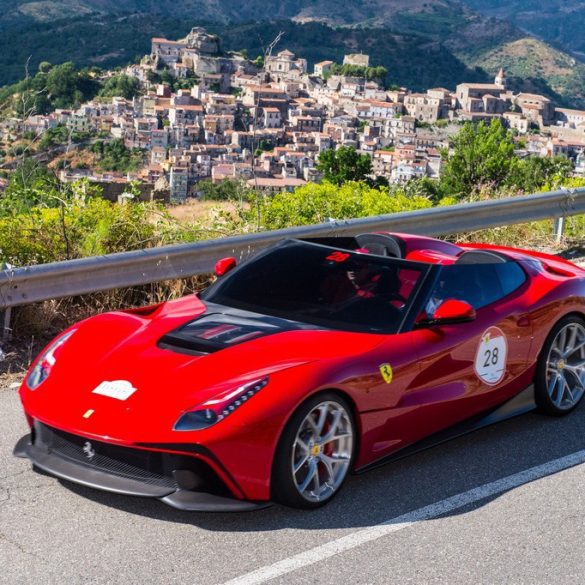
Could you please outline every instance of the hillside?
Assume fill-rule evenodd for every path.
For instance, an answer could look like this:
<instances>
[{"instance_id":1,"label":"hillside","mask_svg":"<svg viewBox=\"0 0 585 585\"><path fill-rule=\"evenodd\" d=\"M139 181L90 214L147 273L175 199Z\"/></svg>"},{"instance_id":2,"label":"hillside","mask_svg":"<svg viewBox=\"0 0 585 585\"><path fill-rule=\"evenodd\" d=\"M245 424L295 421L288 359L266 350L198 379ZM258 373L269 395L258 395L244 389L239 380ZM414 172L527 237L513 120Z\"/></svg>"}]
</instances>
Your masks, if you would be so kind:
<instances>
[{"instance_id":1,"label":"hillside","mask_svg":"<svg viewBox=\"0 0 585 585\"><path fill-rule=\"evenodd\" d=\"M60 62L71 59L79 66L95 65L106 67L121 65L149 52L151 36L182 37L192 26L201 25L223 36L225 49L233 50L246 49L254 57L281 29L287 33L280 44L307 58L311 64L322 59L341 59L345 52L361 51L370 53L373 62L390 70L388 82L417 89L435 86L453 87L460 81L483 81L489 79L501 65L505 66L516 88L542 92L561 104L585 107L585 65L569 56L527 35L511 23L479 15L456 0L348 0L341 11L337 0L247 0L244 4L237 0L66 0L60 1L0 0L0 84L11 83L23 77L27 61L30 56L30 71L35 71L41 61ZM259 22L268 15L271 22Z\"/></svg>"},{"instance_id":2,"label":"hillside","mask_svg":"<svg viewBox=\"0 0 585 585\"><path fill-rule=\"evenodd\" d=\"M336 25L365 23L374 24L389 24L396 15L404 12L413 13L427 13L439 10L450 10L459 5L458 0L352 0L344 3L342 10L337 0L289 0L285 2L258 0L247 0L243 2L236 0L60 0L0 0L0 22L12 22L22 20L42 22L97 13L115 15L137 13L171 17L184 16L226 23L244 22L255 20L270 20L288 19L302 21L318 21Z\"/></svg>"},{"instance_id":3,"label":"hillside","mask_svg":"<svg viewBox=\"0 0 585 585\"><path fill-rule=\"evenodd\" d=\"M485 51L478 57L465 59L468 65L479 64L487 71L494 73L501 67L505 69L509 78L512 78L512 84L519 84L526 91L535 93L553 91L552 97L558 102L567 96L574 96L574 102L584 105L585 77L585 66L567 54L552 48L544 42L534 38L528 37L509 42L505 42ZM543 80L546 80L547 87L543 89Z\"/></svg>"},{"instance_id":4,"label":"hillside","mask_svg":"<svg viewBox=\"0 0 585 585\"><path fill-rule=\"evenodd\" d=\"M538 0L465 0L468 5L480 12L487 15L510 21L520 28L564 50L574 54L581 59L585 59L585 38L582 33L585 23L585 3L581 0L549 0L545 2Z\"/></svg>"}]
</instances>

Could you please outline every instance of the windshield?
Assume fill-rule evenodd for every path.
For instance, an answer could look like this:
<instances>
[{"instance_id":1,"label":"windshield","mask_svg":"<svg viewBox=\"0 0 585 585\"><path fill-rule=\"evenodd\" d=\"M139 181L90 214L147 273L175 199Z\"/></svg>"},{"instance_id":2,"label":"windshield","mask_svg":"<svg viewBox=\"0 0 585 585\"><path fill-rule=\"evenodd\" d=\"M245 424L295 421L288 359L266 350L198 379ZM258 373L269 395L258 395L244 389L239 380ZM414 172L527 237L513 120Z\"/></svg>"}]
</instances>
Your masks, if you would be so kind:
<instances>
[{"instance_id":1,"label":"windshield","mask_svg":"<svg viewBox=\"0 0 585 585\"><path fill-rule=\"evenodd\" d=\"M261 254L218 282L204 293L203 298L211 302L263 314L277 316L296 321L331 328L355 331L397 333L428 268L420 264L397 259L363 254L300 241L285 241L279 246Z\"/></svg>"}]
</instances>

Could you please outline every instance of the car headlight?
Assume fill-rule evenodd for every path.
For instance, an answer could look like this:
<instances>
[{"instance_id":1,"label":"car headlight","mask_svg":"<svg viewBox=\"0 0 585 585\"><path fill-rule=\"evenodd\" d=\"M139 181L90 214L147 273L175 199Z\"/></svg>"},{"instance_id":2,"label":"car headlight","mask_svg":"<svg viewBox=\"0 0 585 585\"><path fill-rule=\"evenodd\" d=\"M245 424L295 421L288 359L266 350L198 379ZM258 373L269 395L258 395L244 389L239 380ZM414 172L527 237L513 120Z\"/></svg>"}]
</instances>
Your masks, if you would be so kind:
<instances>
[{"instance_id":1,"label":"car headlight","mask_svg":"<svg viewBox=\"0 0 585 585\"><path fill-rule=\"evenodd\" d=\"M172 430L181 431L189 431L205 429L219 422L231 414L250 399L268 383L268 376L259 380L242 385L235 389L224 393L198 406L196 410L190 411L183 413L174 426Z\"/></svg>"},{"instance_id":2,"label":"car headlight","mask_svg":"<svg viewBox=\"0 0 585 585\"><path fill-rule=\"evenodd\" d=\"M52 342L39 358L37 362L28 375L26 379L26 384L30 390L36 390L48 377L56 361L58 351L76 330L74 329L62 335Z\"/></svg>"}]
</instances>

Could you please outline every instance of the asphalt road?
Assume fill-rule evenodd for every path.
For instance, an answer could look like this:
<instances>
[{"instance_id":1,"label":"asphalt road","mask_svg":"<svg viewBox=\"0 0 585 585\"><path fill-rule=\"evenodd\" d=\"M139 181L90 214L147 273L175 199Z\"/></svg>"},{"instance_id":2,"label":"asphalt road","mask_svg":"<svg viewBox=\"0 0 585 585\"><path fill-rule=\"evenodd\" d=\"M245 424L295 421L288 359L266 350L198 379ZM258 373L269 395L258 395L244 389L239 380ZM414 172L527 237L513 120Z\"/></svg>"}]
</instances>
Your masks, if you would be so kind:
<instances>
[{"instance_id":1,"label":"asphalt road","mask_svg":"<svg viewBox=\"0 0 585 585\"><path fill-rule=\"evenodd\" d=\"M351 478L345 488L329 506L309 513L277 507L245 514L207 514L178 512L156 501L107 494L67 483L33 471L28 461L12 458L12 446L26 430L15 390L0 389L0 583L9 585L96 584L148 585L241 583L300 584L497 584L583 584L585 580L585 463L585 405L562 420L531 414L485 429L369 473ZM520 472L537 467L533 478ZM435 509L428 520L420 510Z\"/></svg>"}]
</instances>

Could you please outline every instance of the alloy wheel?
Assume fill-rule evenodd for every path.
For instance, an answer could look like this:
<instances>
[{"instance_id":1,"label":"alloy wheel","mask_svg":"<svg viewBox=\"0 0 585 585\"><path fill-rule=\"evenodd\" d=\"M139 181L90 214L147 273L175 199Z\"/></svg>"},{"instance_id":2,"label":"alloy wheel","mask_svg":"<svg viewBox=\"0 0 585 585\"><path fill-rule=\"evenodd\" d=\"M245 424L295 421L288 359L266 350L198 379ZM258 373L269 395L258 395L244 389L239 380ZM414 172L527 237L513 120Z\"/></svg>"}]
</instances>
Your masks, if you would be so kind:
<instances>
[{"instance_id":1,"label":"alloy wheel","mask_svg":"<svg viewBox=\"0 0 585 585\"><path fill-rule=\"evenodd\" d=\"M339 489L349 470L352 454L354 435L350 416L344 406L334 401L326 401L316 405L301 422L293 444L291 462L294 485L301 496L309 502L318 502L328 499Z\"/></svg>"},{"instance_id":2,"label":"alloy wheel","mask_svg":"<svg viewBox=\"0 0 585 585\"><path fill-rule=\"evenodd\" d=\"M561 329L554 338L548 355L546 369L546 388L551 401L559 410L568 410L573 408L580 400L585 392L585 327L579 322L570 322Z\"/></svg>"}]
</instances>

